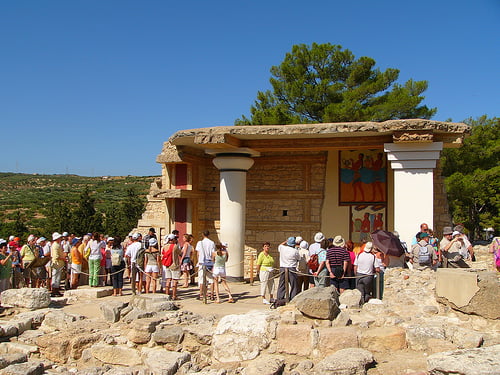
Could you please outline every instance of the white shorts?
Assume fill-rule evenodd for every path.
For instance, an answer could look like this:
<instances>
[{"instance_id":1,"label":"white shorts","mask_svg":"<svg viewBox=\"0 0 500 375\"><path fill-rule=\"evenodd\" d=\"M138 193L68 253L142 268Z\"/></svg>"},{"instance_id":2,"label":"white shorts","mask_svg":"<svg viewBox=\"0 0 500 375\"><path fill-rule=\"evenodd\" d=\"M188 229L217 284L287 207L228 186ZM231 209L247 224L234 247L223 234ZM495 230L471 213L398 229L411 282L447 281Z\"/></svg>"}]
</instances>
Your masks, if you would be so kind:
<instances>
[{"instance_id":1,"label":"white shorts","mask_svg":"<svg viewBox=\"0 0 500 375\"><path fill-rule=\"evenodd\" d=\"M199 266L198 271L198 284L201 285L203 284L203 277L204 271L202 266ZM209 284L212 284L213 282L213 276L212 272L208 271L206 273L206 278Z\"/></svg>"},{"instance_id":2,"label":"white shorts","mask_svg":"<svg viewBox=\"0 0 500 375\"><path fill-rule=\"evenodd\" d=\"M71 272L74 273L81 273L82 269L82 265L80 264L71 264Z\"/></svg>"},{"instance_id":3,"label":"white shorts","mask_svg":"<svg viewBox=\"0 0 500 375\"><path fill-rule=\"evenodd\" d=\"M159 267L156 265L147 265L145 269L145 273L159 273Z\"/></svg>"},{"instance_id":4,"label":"white shorts","mask_svg":"<svg viewBox=\"0 0 500 375\"><path fill-rule=\"evenodd\" d=\"M180 270L172 270L167 267L163 266L164 278L166 279L170 279L179 280L181 275L181 274Z\"/></svg>"},{"instance_id":5,"label":"white shorts","mask_svg":"<svg viewBox=\"0 0 500 375\"><path fill-rule=\"evenodd\" d=\"M221 276L219 277L224 277L226 276L225 267L215 267L214 265L213 271L213 275L214 277Z\"/></svg>"}]
</instances>

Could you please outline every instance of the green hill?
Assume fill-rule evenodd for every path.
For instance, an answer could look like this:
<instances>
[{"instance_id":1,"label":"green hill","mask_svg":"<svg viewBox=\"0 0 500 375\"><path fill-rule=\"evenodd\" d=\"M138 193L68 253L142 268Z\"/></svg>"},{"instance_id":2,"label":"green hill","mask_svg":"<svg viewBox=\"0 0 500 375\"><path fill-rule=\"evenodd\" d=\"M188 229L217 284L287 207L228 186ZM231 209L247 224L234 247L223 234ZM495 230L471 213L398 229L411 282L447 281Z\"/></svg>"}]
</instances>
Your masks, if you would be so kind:
<instances>
[{"instance_id":1,"label":"green hill","mask_svg":"<svg viewBox=\"0 0 500 375\"><path fill-rule=\"evenodd\" d=\"M122 202L131 190L145 202L150 185L157 176L146 176L142 177L132 176L120 176L88 177L73 175L51 175L8 173L0 173L0 222L5 229L6 224L21 220L30 230L43 228L50 208L57 202L61 202L71 208L75 206L81 194L87 189L95 202L96 211L103 213ZM5 230L0 226L0 236L6 236Z\"/></svg>"}]
</instances>

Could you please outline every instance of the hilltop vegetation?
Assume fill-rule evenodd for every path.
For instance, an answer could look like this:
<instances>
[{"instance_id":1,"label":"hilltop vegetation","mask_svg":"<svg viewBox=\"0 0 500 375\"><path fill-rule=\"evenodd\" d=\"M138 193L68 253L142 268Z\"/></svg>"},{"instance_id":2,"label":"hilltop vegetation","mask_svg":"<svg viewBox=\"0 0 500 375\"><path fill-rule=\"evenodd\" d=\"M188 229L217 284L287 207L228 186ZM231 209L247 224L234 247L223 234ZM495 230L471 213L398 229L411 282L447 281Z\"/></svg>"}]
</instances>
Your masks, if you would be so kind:
<instances>
[{"instance_id":1,"label":"hilltop vegetation","mask_svg":"<svg viewBox=\"0 0 500 375\"><path fill-rule=\"evenodd\" d=\"M74 216L81 213L88 214L95 209L95 214L101 218L101 224L96 228L89 228L86 230L113 230L114 235L123 234L126 224L118 225L124 216L128 216L124 212L120 212L124 205L132 205L135 212L134 218L135 222L143 212L149 187L155 176L138 177L134 176L114 177L86 177L74 175L49 175L6 173L0 173L0 205L2 209L0 213L0 237L5 237L11 234L23 235L29 231L43 235L47 235L51 230L71 230L77 222L81 222L83 218ZM59 228L64 224L66 228Z\"/></svg>"}]
</instances>

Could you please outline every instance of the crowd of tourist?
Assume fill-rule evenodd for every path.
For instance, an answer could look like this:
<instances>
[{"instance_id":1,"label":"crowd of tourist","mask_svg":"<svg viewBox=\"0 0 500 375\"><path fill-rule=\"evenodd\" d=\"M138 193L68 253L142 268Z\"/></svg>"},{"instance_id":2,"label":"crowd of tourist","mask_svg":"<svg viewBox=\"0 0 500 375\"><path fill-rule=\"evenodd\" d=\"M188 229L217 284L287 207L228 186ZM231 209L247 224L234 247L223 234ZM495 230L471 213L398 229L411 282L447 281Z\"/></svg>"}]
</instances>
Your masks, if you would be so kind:
<instances>
[{"instance_id":1,"label":"crowd of tourist","mask_svg":"<svg viewBox=\"0 0 500 375\"><path fill-rule=\"evenodd\" d=\"M228 244L224 242L217 244L209 238L210 234L207 230L194 247L192 234L184 234L180 243L179 232L175 230L163 238L163 247L159 243L154 227L144 236L136 231L123 240L117 236L113 237L97 233L88 233L81 237L68 233L53 233L50 240L30 234L23 245L18 237L11 236L8 241L0 238L0 292L9 288L30 287L47 287L53 296L60 296L62 287L66 290L87 284L91 287L113 285L113 296L123 295L124 278L129 280L133 294L161 292L170 295L173 300L178 299L178 287L188 288L197 275L199 290L199 299L209 299L221 303L220 283L226 291L230 303L235 302L226 279L226 263L229 259ZM373 242L367 241L358 246L339 235L329 239L319 231L309 243L300 236L291 236L278 245L279 263L271 256L271 243L265 242L257 258L257 271L260 282L260 294L264 304L283 304L292 299L300 292L309 288L333 285L341 294L347 289L359 289L365 302L374 297L382 298L384 269L391 264L391 258L385 249L374 246ZM474 259L474 251L461 225L443 228L443 237L439 242L424 222L409 247L401 241L405 254L399 258L407 268L469 267L468 262ZM498 249L493 249L497 268L500 272L500 242L497 238ZM278 279L278 287L275 295L275 279Z\"/></svg>"}]
</instances>

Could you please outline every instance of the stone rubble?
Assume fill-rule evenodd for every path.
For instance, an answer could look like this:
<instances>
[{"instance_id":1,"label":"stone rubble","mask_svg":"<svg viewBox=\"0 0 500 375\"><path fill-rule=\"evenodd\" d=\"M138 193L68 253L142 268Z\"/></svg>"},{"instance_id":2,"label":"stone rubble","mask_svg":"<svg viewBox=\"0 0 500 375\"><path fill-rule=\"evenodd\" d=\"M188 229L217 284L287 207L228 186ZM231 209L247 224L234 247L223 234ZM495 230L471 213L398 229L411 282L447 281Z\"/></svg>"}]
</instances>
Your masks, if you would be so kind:
<instances>
[{"instance_id":1,"label":"stone rubble","mask_svg":"<svg viewBox=\"0 0 500 375\"><path fill-rule=\"evenodd\" d=\"M439 303L435 296L436 274L433 270L415 270L388 268L385 274L385 289L382 301L374 299L361 306L359 291L348 291L339 297L334 288L312 289L299 294L293 302L276 310L253 310L243 314L227 315L218 320L212 315L202 316L182 309L164 294L132 296L129 302L111 301L100 305L102 319L89 319L77 314L70 314L56 308L41 308L33 311L29 301L24 302L24 310L17 307L4 313L0 325L0 374L65 374L128 375L173 374L248 375L308 374L391 375L406 374L433 375L456 374L465 375L500 374L500 320L456 310L447 303ZM498 298L498 283L494 292L493 276L481 274L481 280L488 278L490 287L481 298ZM30 294L21 289L20 294L25 296ZM31 294L36 301L37 295Z\"/></svg>"}]
</instances>

